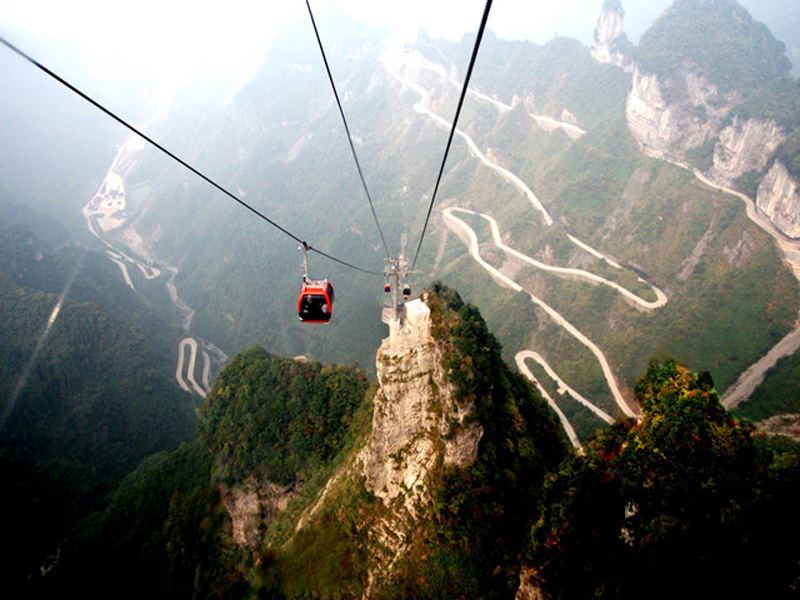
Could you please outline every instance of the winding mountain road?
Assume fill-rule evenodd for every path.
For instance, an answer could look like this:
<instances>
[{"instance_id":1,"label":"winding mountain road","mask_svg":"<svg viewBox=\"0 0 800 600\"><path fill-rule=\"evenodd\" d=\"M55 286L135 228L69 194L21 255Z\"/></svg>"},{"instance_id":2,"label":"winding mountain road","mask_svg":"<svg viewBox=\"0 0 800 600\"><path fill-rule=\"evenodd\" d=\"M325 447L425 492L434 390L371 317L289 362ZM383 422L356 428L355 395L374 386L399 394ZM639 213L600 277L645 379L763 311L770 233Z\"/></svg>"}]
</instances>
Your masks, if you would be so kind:
<instances>
[{"instance_id":1,"label":"winding mountain road","mask_svg":"<svg viewBox=\"0 0 800 600\"><path fill-rule=\"evenodd\" d=\"M143 149L145 141L137 135L132 135L121 145L98 190L90 202L86 204L82 211L90 232L104 244L108 258L118 266L125 282L132 290L136 291L129 269L130 265L136 266L147 281L158 279L162 274L162 270L154 266L154 262L136 228L136 221L128 223L129 216L119 217L114 229L125 227L115 242L96 228L97 209L93 205L95 198L101 195L112 175L120 184L136 163L135 153ZM203 360L202 385L197 382L195 376L198 343L193 337L186 337L179 342L176 379L180 387L190 393L194 392L205 398L211 386L211 355L206 350L202 351ZM178 272L177 268L166 266L171 275L164 283L168 291L172 303L185 314L181 325L186 333L190 333L195 311L180 298L175 283L175 278ZM225 363L228 358L224 352L205 340L203 346L209 349L219 363ZM124 251L119 246L136 255L140 256L142 260L134 258ZM188 364L186 364L186 346L190 348ZM148 123L148 125L156 119L156 114ZM187 368L186 380L183 374Z\"/></svg>"},{"instance_id":2,"label":"winding mountain road","mask_svg":"<svg viewBox=\"0 0 800 600\"><path fill-rule=\"evenodd\" d=\"M574 429L566 416L546 389L542 386L540 381L534 375L525 362L525 351L519 353L514 357L518 368L522 374L534 384L548 404L558 417L561 424L564 429L571 444L576 448L581 448L581 443Z\"/></svg>"},{"instance_id":3,"label":"winding mountain road","mask_svg":"<svg viewBox=\"0 0 800 600\"><path fill-rule=\"evenodd\" d=\"M612 370L604 354L597 345L582 333L565 318L546 303L484 260L481 256L477 236L473 230L463 221L452 214L453 209L445 209L443 212L447 225L463 240L466 235L466 244L472 257L482 267L500 284L509 287L515 291L527 293L533 302L548 314L553 321L563 328L594 354L600 365L607 383L618 406L625 415L633 418L637 416L625 400L621 392Z\"/></svg>"},{"instance_id":4,"label":"winding mountain road","mask_svg":"<svg viewBox=\"0 0 800 600\"><path fill-rule=\"evenodd\" d=\"M667 297L659 288L650 285L657 297L655 301L647 301L621 286L596 275L583 271L550 266L518 252L504 244L495 220L491 216L455 207L444 210L445 223L465 241L474 259L491 274L498 283L516 289L523 288L480 258L477 237L465 222L457 218L453 213L457 211L482 217L490 223L494 244L504 252L543 270L562 276L572 276L611 287L636 306L644 310L657 309L667 303ZM800 349L800 319L796 327L758 361L749 367L727 391L722 403L731 408L746 400L764 379L767 371L776 365L781 358L792 355ZM775 239L795 277L800 281L800 241L790 238L777 229L767 216L759 211L753 199L739 192L712 181L695 168L675 161L669 161L689 171L703 184L741 199L745 204L748 218ZM406 55L396 55L386 63L387 70L404 85L414 90L422 98L413 106L416 112L427 116L441 127L450 127L450 123L429 109L429 92L401 75L401 70L411 66L410 71L425 69L433 71L452 84L460 87L460 83L442 67L419 56ZM540 214L545 225L551 225L554 221L544 206L523 181L508 170L496 164L485 155L465 132L456 128L456 133L466 142L470 153L520 191ZM599 349L557 313L530 293L533 301L597 355L615 399L621 407L619 392L602 353ZM547 128L560 127L574 139L586 132L575 126L531 114L540 126ZM616 268L623 269L621 265L568 233L568 238L572 243ZM512 110L511 106L470 88L470 94L491 104L503 113ZM523 369L525 358L533 358L531 351L523 350L517 356L517 364L523 372L543 390L527 368ZM565 385L542 359L541 364L550 377L559 382L559 390ZM567 429L568 424L560 411L556 411ZM553 405L552 397L546 396Z\"/></svg>"},{"instance_id":5,"label":"winding mountain road","mask_svg":"<svg viewBox=\"0 0 800 600\"><path fill-rule=\"evenodd\" d=\"M179 344L179 353L176 371L176 378L181 388L188 392L194 391L203 398L207 397L207 392L196 380L194 375L195 371L198 345L194 338L186 337ZM188 345L190 349L190 354L186 379L188 379L192 389L187 384L183 376L185 364L185 349ZM208 367L208 354L204 352L204 359L205 363L204 372Z\"/></svg>"},{"instance_id":6,"label":"winding mountain road","mask_svg":"<svg viewBox=\"0 0 800 600\"><path fill-rule=\"evenodd\" d=\"M653 301L646 300L617 284L587 271L547 265L504 244L497 223L491 216L456 207L449 207L443 211L445 223L466 244L473 259L491 275L497 283L528 294L532 302L546 312L552 319L591 351L598 360L609 388L620 410L627 416L633 418L637 416L625 400L604 353L592 341L549 305L481 258L477 234L463 221L453 214L458 211L482 217L490 223L494 244L503 251L540 269L562 276L574 277L594 283L606 285L620 293L629 301L643 310L650 310L663 306L667 301L666 295L659 289L651 285L656 297ZM418 54L397 51L385 53L383 59L386 70L403 85L415 91L421 98L413 107L416 113L429 117L440 127L449 128L452 124L429 108L431 94L423 87L403 76L402 71L407 68L412 71L431 70L454 83L442 66L431 63ZM574 430L565 415L525 364L526 359L535 359L558 385L560 394L565 391L608 423L615 420L564 383L539 354L529 350L521 350L515 358L521 372L533 382L554 409L574 446L580 444ZM539 214L547 227L553 225L553 219L533 191L516 175L488 158L465 132L457 128L454 132L465 141L471 154L524 195ZM623 269L617 262L571 235L567 236L572 243L615 268ZM468 90L475 96L485 99L504 111L512 108L479 92ZM550 119L550 125L567 126L574 138L585 133L579 128Z\"/></svg>"},{"instance_id":7,"label":"winding mountain road","mask_svg":"<svg viewBox=\"0 0 800 600\"><path fill-rule=\"evenodd\" d=\"M650 285L656 296L656 300L648 301L620 285L588 271L572 268L552 266L541 262L506 245L502 240L498 225L495 219L488 215L463 208L452 207L443 210L447 213L459 212L479 216L488 221L490 225L494 243L502 250L539 269L567 277L585 280L591 283L599 283L610 287L620 293L635 305L643 309L650 310L664 306L668 300L666 294L657 287ZM590 251L597 256L603 256L581 242L580 246ZM641 282L645 283L640 277Z\"/></svg>"}]
</instances>

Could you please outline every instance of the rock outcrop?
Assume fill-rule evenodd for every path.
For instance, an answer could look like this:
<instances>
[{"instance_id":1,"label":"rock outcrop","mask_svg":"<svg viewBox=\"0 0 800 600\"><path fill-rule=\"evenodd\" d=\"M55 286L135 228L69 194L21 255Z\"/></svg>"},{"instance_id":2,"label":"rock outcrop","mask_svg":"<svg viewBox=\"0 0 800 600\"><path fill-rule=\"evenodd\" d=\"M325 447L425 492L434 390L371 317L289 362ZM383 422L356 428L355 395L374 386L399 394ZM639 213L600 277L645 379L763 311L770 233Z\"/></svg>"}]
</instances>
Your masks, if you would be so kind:
<instances>
[{"instance_id":1,"label":"rock outcrop","mask_svg":"<svg viewBox=\"0 0 800 600\"><path fill-rule=\"evenodd\" d=\"M410 541L409 537L416 529L415 522L430 506L433 500L429 476L443 464L466 466L476 460L483 429L477 421L465 425L465 420L473 411L473 403L459 407L454 401L452 384L448 382L442 359L444 350L434 339L431 332L430 311L421 299L406 303L405 319L389 321L390 336L384 340L377 354L377 374L381 387L374 400L372 432L367 443L356 458L356 467L363 475L366 488L384 503L385 510L365 534L372 540L375 551L383 555L379 565L369 573L370 587L389 573L387 567L399 559Z\"/></svg>"},{"instance_id":2,"label":"rock outcrop","mask_svg":"<svg viewBox=\"0 0 800 600\"><path fill-rule=\"evenodd\" d=\"M420 299L406 304L403 320L386 317L390 330L376 357L379 387L372 397L371 431L365 429L340 467L305 509L291 539L278 551L287 553L286 560L303 562L324 543L325 554L295 573L309 593L316 589L308 570L319 568L327 574L325 586L330 586L329 570L348 563L353 568L334 585L341 597L459 597L465 589L503 589L512 597L519 574L518 554L527 541L536 491L547 471L563 458L564 447L556 422L528 382L510 369L501 359L501 348L474 306L464 304L456 292L437 284ZM336 549L327 551L334 537Z\"/></svg>"},{"instance_id":3,"label":"rock outcrop","mask_svg":"<svg viewBox=\"0 0 800 600\"><path fill-rule=\"evenodd\" d=\"M757 208L769 217L772 222L785 234L793 238L800 238L800 194L798 182L792 177L784 165L779 161L775 161L759 185L757 194L756 203Z\"/></svg>"},{"instance_id":4,"label":"rock outcrop","mask_svg":"<svg viewBox=\"0 0 800 600\"><path fill-rule=\"evenodd\" d=\"M601 64L612 64L620 67L629 72L634 68L631 59L620 48L621 42L626 40L623 32L624 26L624 11L620 3L607 1L599 15L593 37L591 52L592 57Z\"/></svg>"},{"instance_id":5,"label":"rock outcrop","mask_svg":"<svg viewBox=\"0 0 800 600\"><path fill-rule=\"evenodd\" d=\"M786 137L782 128L774 120L744 119L734 116L732 124L719 131L719 140L714 147L713 165L708 173L711 179L724 185L729 185L744 173L763 171L771 157Z\"/></svg>"},{"instance_id":6,"label":"rock outcrop","mask_svg":"<svg viewBox=\"0 0 800 600\"><path fill-rule=\"evenodd\" d=\"M442 361L442 351L431 337L430 310L420 299L406 304L406 317L402 323L396 320L390 322L391 335L382 343L377 356L377 372L381 387L374 401L372 436L359 457L368 489L384 501L387 506L395 499L402 497L402 504L409 514L415 514L417 506L426 502L427 486L420 485L438 460L464 467L475 460L482 431L477 421L465 427L464 420L472 412L473 404L459 408L453 401L451 384L447 383Z\"/></svg>"},{"instance_id":7,"label":"rock outcrop","mask_svg":"<svg viewBox=\"0 0 800 600\"><path fill-rule=\"evenodd\" d=\"M742 101L737 92L721 92L705 78L697 75L686 69L664 82L656 74L642 72L635 68L626 107L626 115L629 129L646 154L684 164L691 161L692 151L708 157L706 165L697 165L697 153L693 166L698 166L711 181L728 188L738 189L738 178L749 173L763 173L778 148L786 139L786 132L775 120L743 118L735 114ZM794 238L800 237L800 198L797 181L779 161L775 161L758 186L756 205L785 234Z\"/></svg>"},{"instance_id":8,"label":"rock outcrop","mask_svg":"<svg viewBox=\"0 0 800 600\"><path fill-rule=\"evenodd\" d=\"M687 150L695 149L718 136L726 120L739 100L736 93L722 93L704 77L699 76L688 70L675 76L666 83L662 83L656 74L641 72L637 66L633 72L632 85L626 105L626 115L629 128L634 137L648 154L661 158L683 161Z\"/></svg>"},{"instance_id":9,"label":"rock outcrop","mask_svg":"<svg viewBox=\"0 0 800 600\"><path fill-rule=\"evenodd\" d=\"M298 491L298 484L291 484L282 486L271 482L260 482L251 477L244 482L236 484L225 492L223 496L224 505L231 520L233 541L237 544L255 550L260 547L264 530L272 523L275 517L287 507L291 499L295 497Z\"/></svg>"}]
</instances>

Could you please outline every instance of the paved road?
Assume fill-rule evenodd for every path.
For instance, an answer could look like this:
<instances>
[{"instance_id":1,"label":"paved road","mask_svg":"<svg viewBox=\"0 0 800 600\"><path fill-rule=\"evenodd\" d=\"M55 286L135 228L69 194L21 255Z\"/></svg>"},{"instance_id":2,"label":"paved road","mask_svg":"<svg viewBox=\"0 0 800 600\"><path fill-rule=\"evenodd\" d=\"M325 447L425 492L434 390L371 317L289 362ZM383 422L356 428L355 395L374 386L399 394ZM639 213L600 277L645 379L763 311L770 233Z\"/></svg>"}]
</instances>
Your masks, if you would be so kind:
<instances>
[{"instance_id":1,"label":"paved road","mask_svg":"<svg viewBox=\"0 0 800 600\"><path fill-rule=\"evenodd\" d=\"M505 252L514 256L540 269L567 277L581 279L594 283L599 283L611 287L641 308L650 310L664 306L667 302L667 297L662 290L648 283L656 296L656 300L648 301L620 285L593 273L579 269L553 266L539 261L508 246L503 242L497 222L493 217L467 209L457 207L445 208L444 212L451 214L456 211L481 217L489 222L491 229L494 243ZM597 256L603 256L581 242L580 245Z\"/></svg>"},{"instance_id":2,"label":"paved road","mask_svg":"<svg viewBox=\"0 0 800 600\"><path fill-rule=\"evenodd\" d=\"M542 396L557 415L573 447L580 448L581 444L579 439L574 429L566 416L552 397L533 374L525 363L525 351L517 354L515 358L517 366L520 372L536 386Z\"/></svg>"},{"instance_id":3,"label":"paved road","mask_svg":"<svg viewBox=\"0 0 800 600\"><path fill-rule=\"evenodd\" d=\"M471 255L499 284L507 286L516 291L522 291L528 294L532 301L541 308L558 324L585 346L596 356L608 385L620 410L626 415L633 418L637 416L624 399L608 362L604 354L598 346L571 324L568 320L546 303L484 260L480 254L478 239L474 231L460 219L452 214L451 210L445 209L444 213L445 221L448 225L460 238L464 239Z\"/></svg>"},{"instance_id":4,"label":"paved road","mask_svg":"<svg viewBox=\"0 0 800 600\"><path fill-rule=\"evenodd\" d=\"M189 337L182 339L179 345L179 353L176 371L176 378L181 388L188 392L194 391L205 399L207 395L206 391L199 385L194 376L196 363L197 351L197 343L195 339ZM185 361L185 349L187 345L190 349L190 356L188 366L187 378L191 384L191 388L187 384L183 376ZM204 353L204 359L208 355Z\"/></svg>"},{"instance_id":5,"label":"paved road","mask_svg":"<svg viewBox=\"0 0 800 600\"><path fill-rule=\"evenodd\" d=\"M445 223L465 242L472 256L499 284L528 293L532 301L545 311L557 323L588 348L597 358L610 389L621 411L629 417L637 417L624 399L606 358L598 347L554 309L482 259L476 234L469 226L452 213L456 210L478 214L462 209L450 208L444 210ZM423 87L403 76L402 70L418 71L424 69L433 70L443 77L447 77L444 68L416 55L414 64L409 65L408 55L388 54L383 58L386 68L396 79L419 95L421 100L414 105L415 112L429 117L440 127L449 128L452 124L429 108L429 93ZM480 214L490 222L495 243L505 251L537 267L566 276L574 276L612 287L642 309L649 310L663 306L668 299L658 288L652 286L656 296L656 301L648 301L609 280L582 270L553 267L544 264L507 246L503 243L495 220L487 215ZM456 133L466 142L470 153L486 166L493 170L525 196L541 217L546 226L553 225L553 219L533 191L514 173L496 164L481 151L469 135L457 128ZM573 444L579 443L573 429L556 404L526 367L520 371L527 374L551 404L561 420ZM606 262L614 268L623 268L617 262L570 235L570 242ZM603 418L613 420L610 416L592 404L558 378L559 389L569 390L578 402L582 401ZM517 356L517 363L523 366L526 358L541 357L529 350L523 350ZM509 110L508 106L478 92L470 92L492 103L502 110ZM545 371L558 377L547 364ZM572 130L572 134L584 132Z\"/></svg>"},{"instance_id":6,"label":"paved road","mask_svg":"<svg viewBox=\"0 0 800 600\"><path fill-rule=\"evenodd\" d=\"M781 358L793 355L800 347L800 319L796 327L779 342L763 357L744 371L733 385L729 387L721 402L728 408L734 408L749 398L755 390L763 381L768 370L776 365ZM692 172L697 179L708 186L739 198L745 203L748 218L760 228L775 239L795 277L800 281L800 241L792 239L776 228L766 215L758 210L753 199L741 193L711 181L698 170L680 162L668 161Z\"/></svg>"}]
</instances>

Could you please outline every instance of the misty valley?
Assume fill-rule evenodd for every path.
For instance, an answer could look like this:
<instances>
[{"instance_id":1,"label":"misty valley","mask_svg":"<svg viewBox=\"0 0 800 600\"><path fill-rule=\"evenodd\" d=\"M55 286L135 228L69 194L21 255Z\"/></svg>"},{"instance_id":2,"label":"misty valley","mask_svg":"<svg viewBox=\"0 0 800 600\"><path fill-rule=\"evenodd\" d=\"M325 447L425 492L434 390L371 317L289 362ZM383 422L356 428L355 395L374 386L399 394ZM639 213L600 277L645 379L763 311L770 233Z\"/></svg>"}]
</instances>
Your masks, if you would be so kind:
<instances>
[{"instance_id":1,"label":"misty valley","mask_svg":"<svg viewBox=\"0 0 800 600\"><path fill-rule=\"evenodd\" d=\"M504 39L490 30L453 41L420 31L413 39L367 25L334 7L321 8L316 23L292 22L273 39L263 63L246 83L204 81L187 86L163 102L147 89L120 95L86 66L71 69L67 46L51 66L151 139L144 139L5 46L0 47L0 353L0 472L8 554L1 567L9 597L38 598L73 592L83 597L244 598L642 598L785 598L800 595L800 516L800 83L796 80L800 7L730 0L675 0L635 42L626 35L624 2L600 1L591 43L556 35L547 43ZM297 316L304 275L333 283L323 324L303 323ZM35 38L14 30L2 33L24 50Z\"/></svg>"}]
</instances>

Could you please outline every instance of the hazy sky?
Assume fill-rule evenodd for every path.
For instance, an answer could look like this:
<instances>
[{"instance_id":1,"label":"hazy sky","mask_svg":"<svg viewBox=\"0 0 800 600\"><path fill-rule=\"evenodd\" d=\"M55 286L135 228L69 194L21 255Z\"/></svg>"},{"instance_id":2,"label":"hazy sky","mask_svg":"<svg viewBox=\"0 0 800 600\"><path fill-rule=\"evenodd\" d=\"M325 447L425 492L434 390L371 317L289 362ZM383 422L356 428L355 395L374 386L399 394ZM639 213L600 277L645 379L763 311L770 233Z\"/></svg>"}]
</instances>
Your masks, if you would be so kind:
<instances>
[{"instance_id":1,"label":"hazy sky","mask_svg":"<svg viewBox=\"0 0 800 600\"><path fill-rule=\"evenodd\" d=\"M277 31L293 20L308 20L304 0L228 0L212 2L201 0L4 0L0 5L0 34L11 36L12 28L23 29L43 39L73 44L107 76L129 72L146 72L173 77L193 78L227 72L232 64L252 68L261 62L270 41ZM476 30L485 4L484 0L312 0L312 5L323 32L325 8L335 4L370 25L391 25L410 31L425 29L428 33L458 39L466 32ZM545 42L556 34L576 37L588 44L602 4L599 0L494 0L488 27L502 37ZM629 36L636 40L644 28L671 0L628 0L626 8Z\"/></svg>"}]
</instances>

